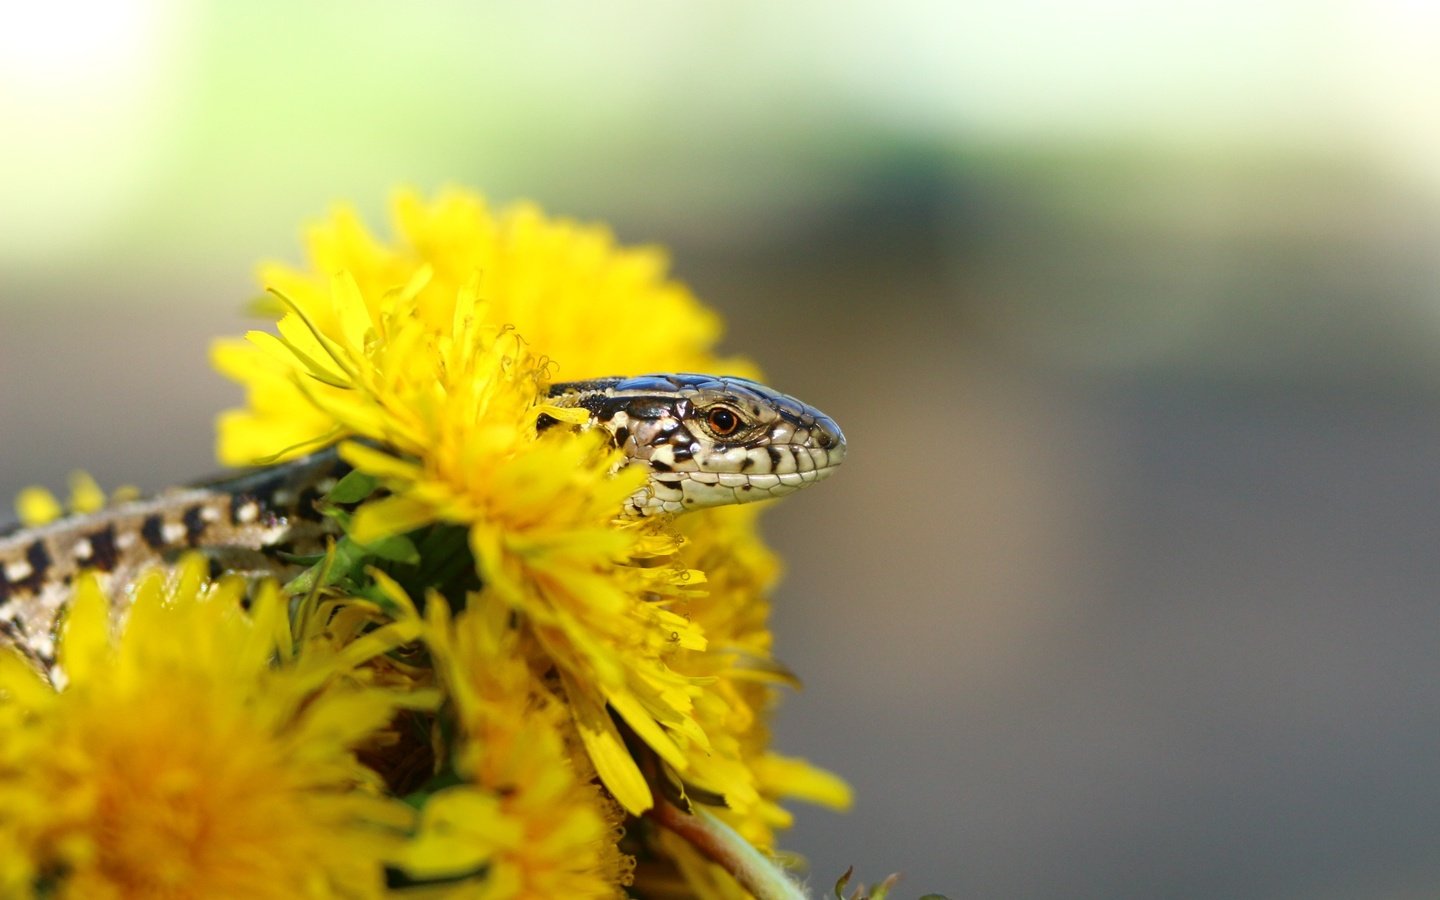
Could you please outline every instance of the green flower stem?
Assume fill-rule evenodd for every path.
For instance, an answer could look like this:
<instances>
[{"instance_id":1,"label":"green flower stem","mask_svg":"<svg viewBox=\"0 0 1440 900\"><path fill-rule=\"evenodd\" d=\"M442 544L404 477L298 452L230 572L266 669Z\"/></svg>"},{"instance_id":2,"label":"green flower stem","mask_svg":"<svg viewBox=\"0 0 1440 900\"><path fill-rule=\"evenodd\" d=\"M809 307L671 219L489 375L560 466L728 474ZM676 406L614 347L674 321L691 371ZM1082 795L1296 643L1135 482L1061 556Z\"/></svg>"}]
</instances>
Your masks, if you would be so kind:
<instances>
[{"instance_id":1,"label":"green flower stem","mask_svg":"<svg viewBox=\"0 0 1440 900\"><path fill-rule=\"evenodd\" d=\"M726 870L758 900L809 900L798 884L789 877L781 867L754 847L731 828L699 806L695 814L688 814L658 797L656 804L647 814L663 827L687 841L706 857Z\"/></svg>"}]
</instances>

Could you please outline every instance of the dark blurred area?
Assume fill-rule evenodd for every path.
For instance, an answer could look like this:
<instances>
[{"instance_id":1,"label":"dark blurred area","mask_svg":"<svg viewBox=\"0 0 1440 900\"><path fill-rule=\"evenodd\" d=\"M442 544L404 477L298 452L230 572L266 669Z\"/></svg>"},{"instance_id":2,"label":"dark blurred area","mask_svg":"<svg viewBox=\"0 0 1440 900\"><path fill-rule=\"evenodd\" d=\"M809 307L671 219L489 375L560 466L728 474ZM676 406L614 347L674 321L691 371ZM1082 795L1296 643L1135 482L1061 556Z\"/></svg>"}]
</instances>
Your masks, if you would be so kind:
<instances>
[{"instance_id":1,"label":"dark blurred area","mask_svg":"<svg viewBox=\"0 0 1440 900\"><path fill-rule=\"evenodd\" d=\"M0 153L0 498L36 482L60 490L70 469L149 489L212 472L212 416L239 396L205 361L210 337L241 332L258 258L299 259L298 225L349 199L383 232L390 185L463 183L501 200L527 195L555 212L611 221L624 241L668 244L679 276L730 321L726 348L758 358L773 384L831 412L847 431L851 453L838 477L773 509L766 530L788 564L774 615L780 655L808 684L778 714L777 747L843 773L858 795L848 816L802 808L785 845L810 857L818 891L852 863L868 881L905 871L900 896L1051 898L1428 898L1440 895L1440 555L1440 278L1440 65L1430 58L1440 18L1418 5L1217 7L1166 14L1128 4L1030 4L1009 12L901 2L884 15L815 5L668 9L554 4L470 14L465 7L235 5L116 3L84 34L44 41L52 23L38 12L27 41L0 39L0 98L24 126Z\"/></svg>"}]
</instances>

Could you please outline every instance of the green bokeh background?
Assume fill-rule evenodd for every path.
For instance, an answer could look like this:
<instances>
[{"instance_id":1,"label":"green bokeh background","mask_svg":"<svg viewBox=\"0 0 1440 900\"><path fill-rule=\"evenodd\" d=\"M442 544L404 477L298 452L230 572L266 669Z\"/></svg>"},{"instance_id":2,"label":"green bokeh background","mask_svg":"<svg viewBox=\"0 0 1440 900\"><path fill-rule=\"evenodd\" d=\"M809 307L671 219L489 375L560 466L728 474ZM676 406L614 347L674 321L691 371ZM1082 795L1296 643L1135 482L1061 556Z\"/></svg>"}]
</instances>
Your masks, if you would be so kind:
<instances>
[{"instance_id":1,"label":"green bokeh background","mask_svg":"<svg viewBox=\"0 0 1440 900\"><path fill-rule=\"evenodd\" d=\"M241 331L259 258L299 259L298 228L343 199L380 224L392 186L470 185L497 200L532 197L554 212L612 222L624 241L668 244L679 275L731 322L726 348L760 359L774 384L831 412L847 430L852 455L837 478L776 507L766 528L790 565L775 615L779 653L809 684L779 715L777 745L845 773L859 797L849 816L802 808L786 845L811 857L818 886L854 863L864 878L907 872L900 896L1043 898L1427 898L1440 894L1440 556L1440 111L1439 14L1416 2L1018 3L242 3L124 0L0 6L0 496L37 482L59 489L72 468L151 490L212 471L212 416L239 393L208 369L208 339Z\"/></svg>"}]
</instances>

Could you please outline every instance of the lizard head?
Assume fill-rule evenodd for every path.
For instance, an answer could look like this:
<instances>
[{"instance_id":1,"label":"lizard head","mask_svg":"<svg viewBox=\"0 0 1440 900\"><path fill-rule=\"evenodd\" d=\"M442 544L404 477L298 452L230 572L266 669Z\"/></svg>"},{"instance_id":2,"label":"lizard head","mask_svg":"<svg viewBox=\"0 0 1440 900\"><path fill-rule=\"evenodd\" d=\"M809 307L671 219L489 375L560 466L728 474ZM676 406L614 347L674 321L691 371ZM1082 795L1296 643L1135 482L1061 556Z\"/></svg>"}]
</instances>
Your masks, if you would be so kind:
<instances>
[{"instance_id":1,"label":"lizard head","mask_svg":"<svg viewBox=\"0 0 1440 900\"><path fill-rule=\"evenodd\" d=\"M589 427L604 428L632 464L650 468L648 483L627 501L626 514L640 516L749 502L783 496L831 475L844 458L847 442L833 419L805 403L748 379L692 374L665 374L557 384L550 389L550 403L584 409L590 413Z\"/></svg>"}]
</instances>

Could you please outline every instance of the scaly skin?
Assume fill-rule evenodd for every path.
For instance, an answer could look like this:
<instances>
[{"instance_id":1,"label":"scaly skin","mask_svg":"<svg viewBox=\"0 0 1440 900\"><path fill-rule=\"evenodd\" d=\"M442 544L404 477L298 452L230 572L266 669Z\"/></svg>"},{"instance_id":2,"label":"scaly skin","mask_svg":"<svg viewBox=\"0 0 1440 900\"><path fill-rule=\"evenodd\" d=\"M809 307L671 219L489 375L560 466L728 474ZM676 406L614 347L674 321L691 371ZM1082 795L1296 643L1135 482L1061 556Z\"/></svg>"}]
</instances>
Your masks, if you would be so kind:
<instances>
[{"instance_id":1,"label":"scaly skin","mask_svg":"<svg viewBox=\"0 0 1440 900\"><path fill-rule=\"evenodd\" d=\"M650 466L651 480L626 503L627 514L642 516L781 497L829 476L846 456L845 438L836 423L818 410L748 379L703 375L674 374L605 379L556 385L550 391L554 405L584 408L591 413L591 427L604 427L633 463Z\"/></svg>"},{"instance_id":2,"label":"scaly skin","mask_svg":"<svg viewBox=\"0 0 1440 900\"><path fill-rule=\"evenodd\" d=\"M0 534L0 643L18 646L45 670L53 667L56 623L69 598L74 577L84 568L95 570L106 587L128 583L145 568L192 548L207 548L216 567L251 572L284 570L279 554L315 552L322 546L332 522L318 513L315 502L348 470L332 448L291 462L118 505L91 514L68 517L43 526ZM620 515L645 516L780 497L829 476L845 457L845 439L832 419L797 400L749 380L705 375L667 374L556 384L548 392L551 405L584 409L591 415L585 428L604 428L631 463L650 468L649 482L626 501ZM542 414L537 428L555 427L557 420Z\"/></svg>"}]
</instances>

